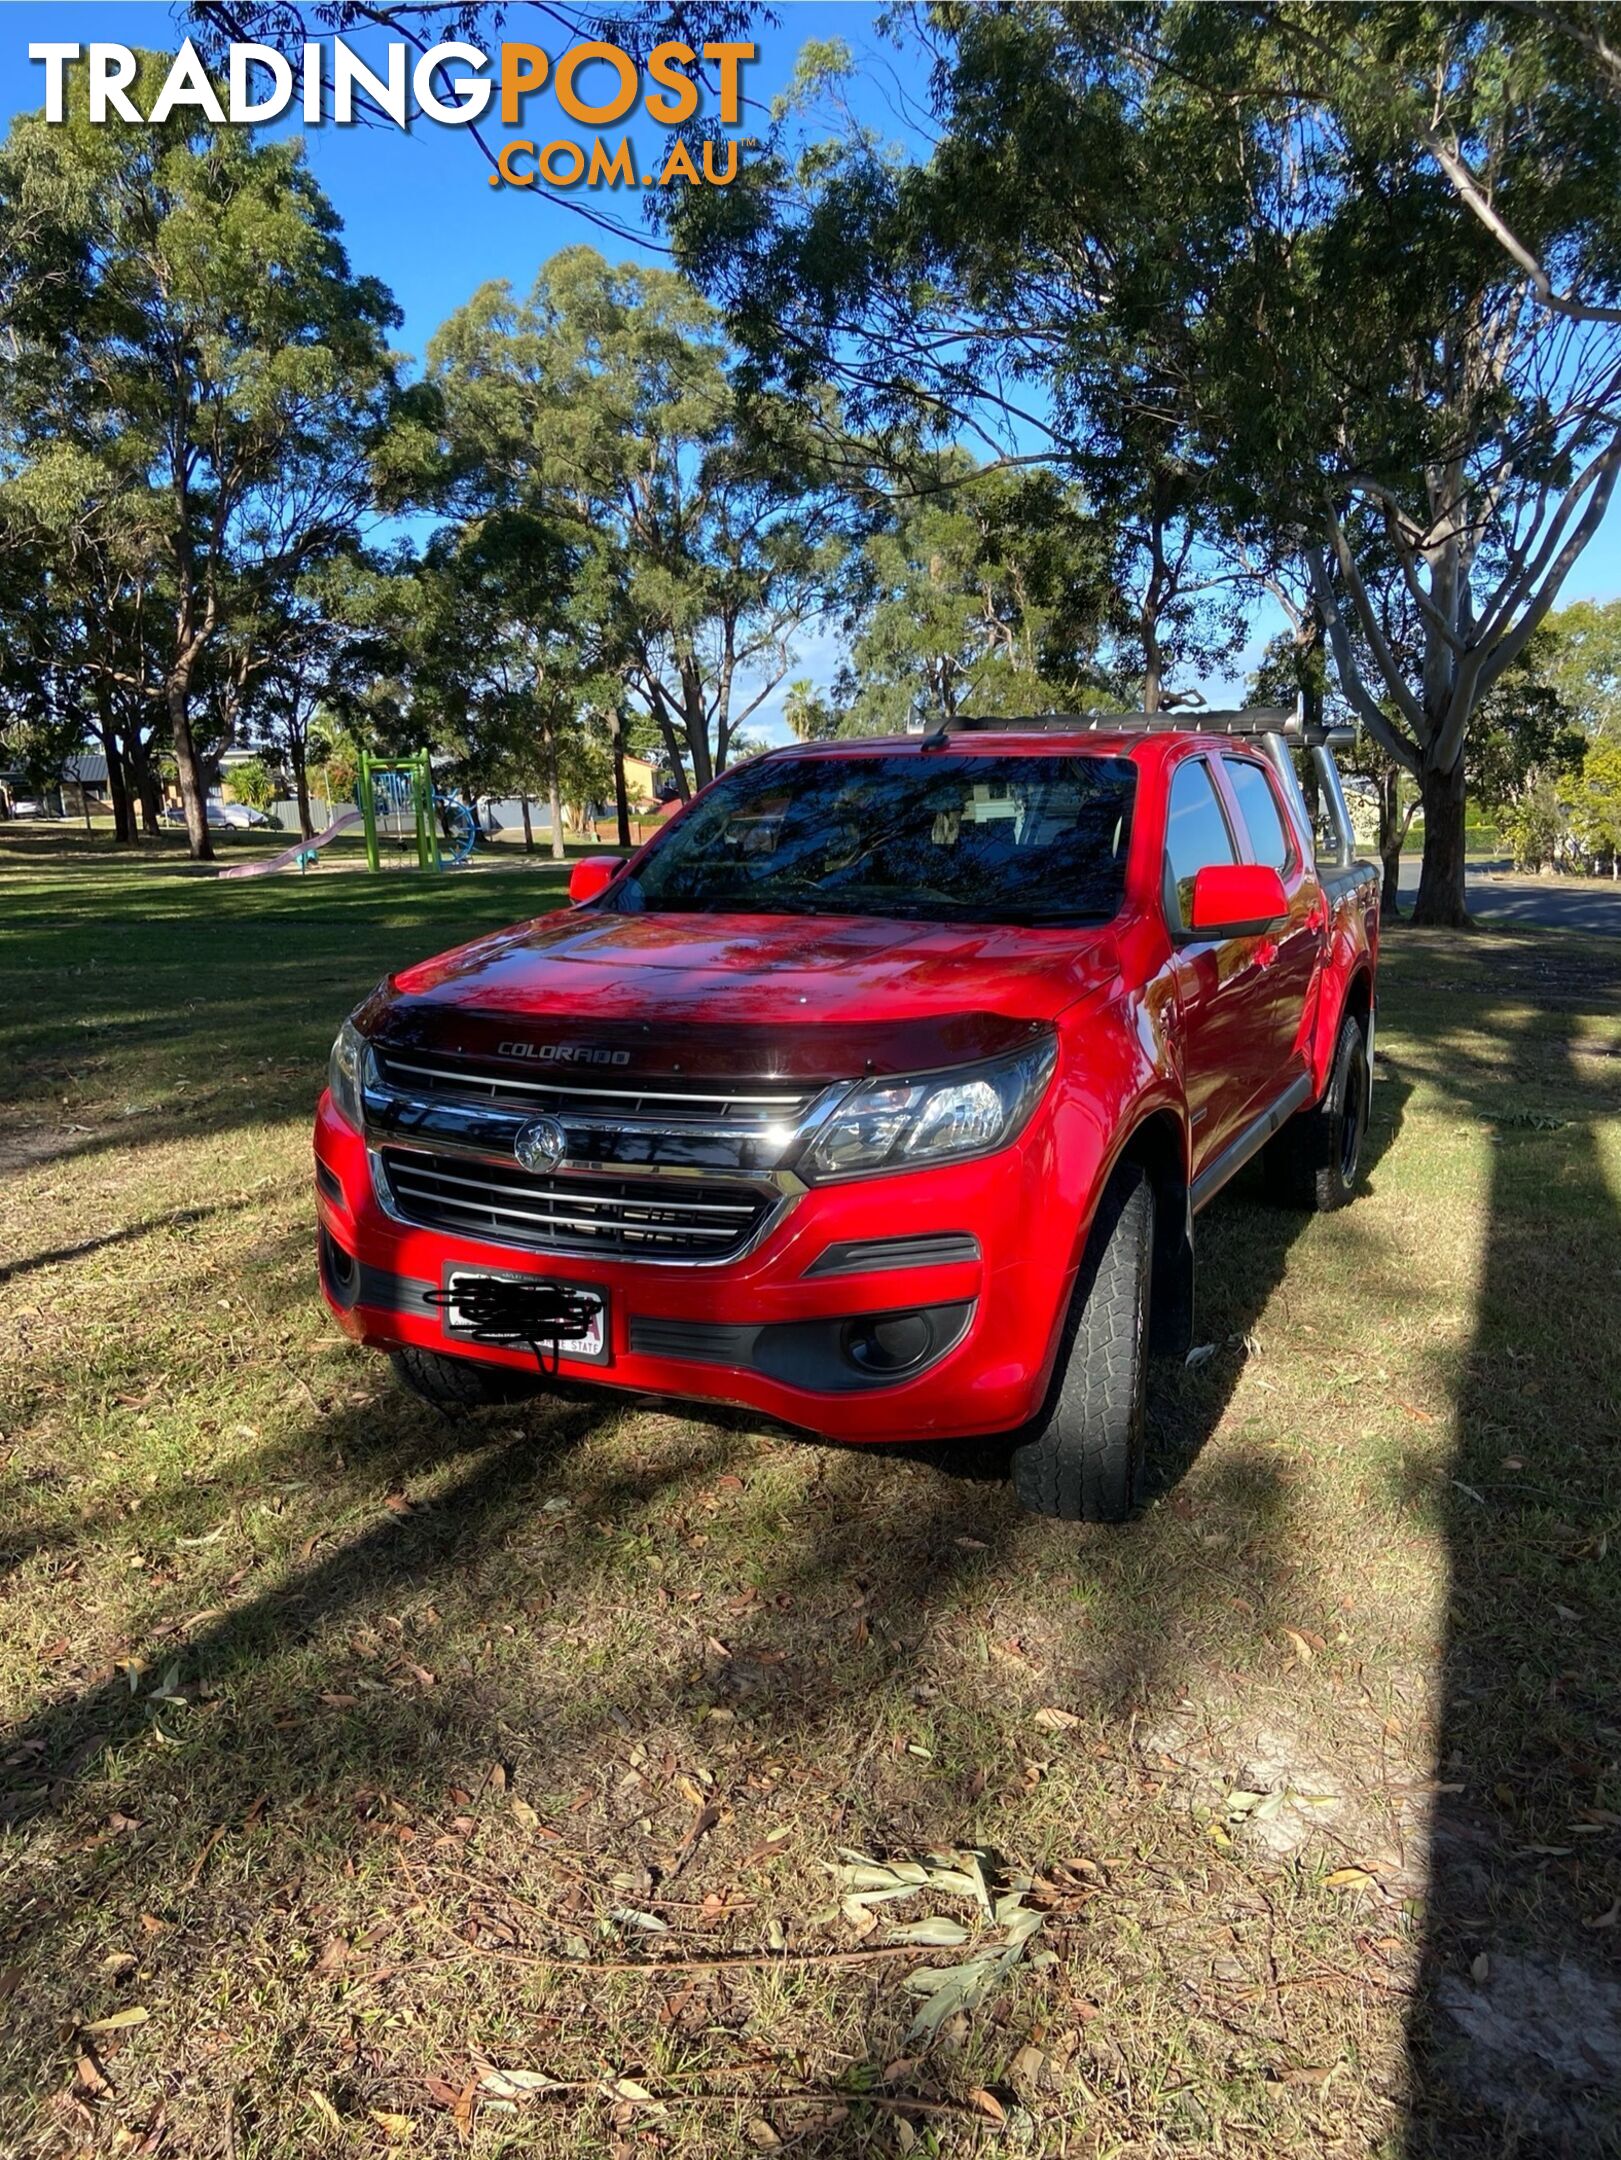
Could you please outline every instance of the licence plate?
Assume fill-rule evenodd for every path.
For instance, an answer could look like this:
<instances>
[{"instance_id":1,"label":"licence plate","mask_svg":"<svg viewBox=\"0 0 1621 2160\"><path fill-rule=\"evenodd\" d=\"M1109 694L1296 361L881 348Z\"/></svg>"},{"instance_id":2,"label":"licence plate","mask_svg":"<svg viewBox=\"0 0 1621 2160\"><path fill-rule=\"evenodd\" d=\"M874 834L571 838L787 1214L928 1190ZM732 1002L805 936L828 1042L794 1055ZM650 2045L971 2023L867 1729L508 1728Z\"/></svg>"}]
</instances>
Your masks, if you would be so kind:
<instances>
[{"instance_id":1,"label":"licence plate","mask_svg":"<svg viewBox=\"0 0 1621 2160\"><path fill-rule=\"evenodd\" d=\"M554 1348L565 1357L597 1362L608 1362L607 1296L601 1290L525 1274L450 1269L446 1274L442 1310L446 1333L501 1346ZM494 1320L477 1312L477 1285L512 1284L532 1294L533 1315L501 1314ZM548 1307L548 1293L574 1310L561 1317Z\"/></svg>"}]
</instances>

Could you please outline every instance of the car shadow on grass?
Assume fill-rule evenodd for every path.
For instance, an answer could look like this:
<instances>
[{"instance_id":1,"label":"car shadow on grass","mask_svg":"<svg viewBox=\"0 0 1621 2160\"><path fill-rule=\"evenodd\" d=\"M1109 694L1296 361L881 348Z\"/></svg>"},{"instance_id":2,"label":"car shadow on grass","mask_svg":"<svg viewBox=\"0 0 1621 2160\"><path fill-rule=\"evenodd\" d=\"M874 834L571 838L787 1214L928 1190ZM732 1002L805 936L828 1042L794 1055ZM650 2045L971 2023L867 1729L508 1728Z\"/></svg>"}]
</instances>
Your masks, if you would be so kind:
<instances>
[{"instance_id":1,"label":"car shadow on grass","mask_svg":"<svg viewBox=\"0 0 1621 2160\"><path fill-rule=\"evenodd\" d=\"M1492 2160L1621 2152L1621 1335L1621 1190L1613 1146L1606 1162L1598 1127L1621 1109L1613 1059L1580 1057L1558 1017L1565 1004L1621 1021L1621 994L1610 957L1563 940L1520 939L1507 975L1437 1009L1428 1077L1461 1116L1492 1128L1490 1196L1472 1338L1454 1376L1455 1438L1447 1477L1424 1496L1444 1531L1450 1571L1421 1969L1410 2015L1409 2160ZM1474 1032L1498 1036L1500 1067L1471 1053Z\"/></svg>"},{"instance_id":2,"label":"car shadow on grass","mask_svg":"<svg viewBox=\"0 0 1621 2160\"><path fill-rule=\"evenodd\" d=\"M1232 1582L1249 1587L1256 1641L1275 1623L1266 1596L1288 1544L1288 1497L1267 1463L1243 1458L1208 1476L1202 1506L1243 1525L1230 1574L1188 1567L1184 1527L1164 1510L1115 1535L1032 1521L978 1484L836 1448L784 1451L725 1424L666 1420L647 1451L613 1446L604 1405L549 1401L450 1428L384 1392L364 1391L248 1461L215 1511L228 1527L249 1491L341 1464L343 1529L313 1532L293 1560L252 1567L216 1611L179 1612L160 1581L128 1628L129 1659L55 1696L0 1738L8 1833L3 1944L12 1992L0 2088L82 2130L113 2118L140 2126L160 2104L218 2129L221 2108L272 2152L303 2150L302 2089L316 2085L345 2116L423 2106L422 2063L346 2046L334 1912L352 1882L368 1884L400 1948L385 2003L432 1985L447 1951L479 1968L479 2011L494 2047L515 1980L500 1957L556 1958L589 2057L654 2076L663 2045L650 2007L631 2005L594 2036L593 1957L641 1953L611 1913L674 1893L673 1833L638 1821L669 1798L637 1759L706 1760L738 1828L731 1857L776 1822L759 1796L797 1780L820 1827L812 1849L922 1850L1007 1818L1041 1775L1017 1729L1055 1684L1100 1731L1126 1706L1175 1691L1210 1637L1233 1649ZM157 2036L203 2017L217 1980L235 1990L269 1965L310 1987L323 1958L330 1969L301 2011L295 2084L211 2041L177 2072ZM1009 1577L1034 1571L1059 1608L1048 1665L948 1702L931 1676L945 1641L991 1629ZM586 1890L526 1851L514 1877L493 1860L482 1905L458 1873L492 1765L566 1840L573 1820ZM842 2006L875 2061L898 2053L910 2007L842 1966ZM839 2123L806 2130L802 2151L865 2152L888 2118L829 2071L823 2097ZM139 1987L104 1978L110 1914L140 1947ZM152 2027L63 2041L126 2003L134 1987ZM478 1918L517 1886L531 1917ZM787 2070L762 2071L757 2105L771 2105ZM914 2082L923 2121L938 2086L926 2070ZM725 1532L723 1581L704 1573ZM743 1941L759 1944L758 1915L742 1911Z\"/></svg>"}]
</instances>

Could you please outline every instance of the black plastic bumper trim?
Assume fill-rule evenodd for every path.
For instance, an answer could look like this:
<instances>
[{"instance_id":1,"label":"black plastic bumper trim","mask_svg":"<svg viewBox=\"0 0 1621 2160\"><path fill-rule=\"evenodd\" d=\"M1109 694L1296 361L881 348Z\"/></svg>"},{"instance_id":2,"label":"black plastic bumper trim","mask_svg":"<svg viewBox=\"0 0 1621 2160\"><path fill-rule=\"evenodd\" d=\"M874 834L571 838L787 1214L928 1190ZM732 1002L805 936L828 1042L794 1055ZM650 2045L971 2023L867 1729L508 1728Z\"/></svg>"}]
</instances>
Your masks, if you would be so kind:
<instances>
[{"instance_id":1,"label":"black plastic bumper trim","mask_svg":"<svg viewBox=\"0 0 1621 2160\"><path fill-rule=\"evenodd\" d=\"M429 1295L436 1287L433 1283L403 1276L359 1261L345 1251L323 1226L318 1233L318 1256L323 1284L332 1300L346 1313L359 1305L375 1310L439 1317L439 1306L429 1302Z\"/></svg>"},{"instance_id":2,"label":"black plastic bumper trim","mask_svg":"<svg viewBox=\"0 0 1621 2160\"><path fill-rule=\"evenodd\" d=\"M857 1275L978 1261L982 1255L977 1241L971 1234L947 1232L835 1243L826 1247L804 1271L806 1276Z\"/></svg>"},{"instance_id":3,"label":"black plastic bumper trim","mask_svg":"<svg viewBox=\"0 0 1621 2160\"><path fill-rule=\"evenodd\" d=\"M974 1313L973 1299L906 1309L927 1316L934 1334L926 1356L901 1373L867 1372L851 1364L842 1351L844 1332L850 1322L897 1317L891 1314L865 1314L753 1325L703 1322L632 1315L629 1321L629 1346L632 1353L753 1371L788 1386L823 1393L865 1392L905 1384L938 1363L963 1337Z\"/></svg>"}]
</instances>

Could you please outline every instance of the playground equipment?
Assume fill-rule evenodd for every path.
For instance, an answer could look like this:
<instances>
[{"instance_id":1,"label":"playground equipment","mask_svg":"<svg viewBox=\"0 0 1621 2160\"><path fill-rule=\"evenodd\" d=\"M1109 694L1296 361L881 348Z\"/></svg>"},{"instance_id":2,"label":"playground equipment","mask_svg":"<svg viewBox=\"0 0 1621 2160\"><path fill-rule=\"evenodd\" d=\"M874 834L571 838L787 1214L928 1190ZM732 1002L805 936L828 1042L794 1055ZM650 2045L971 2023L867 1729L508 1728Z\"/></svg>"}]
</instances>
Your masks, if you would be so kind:
<instances>
[{"instance_id":1,"label":"playground equipment","mask_svg":"<svg viewBox=\"0 0 1621 2160\"><path fill-rule=\"evenodd\" d=\"M375 873L381 868L379 836L413 840L420 868L439 869L446 866L439 835L443 827L450 867L468 861L477 839L476 820L465 804L435 791L430 755L425 749L403 759L379 759L364 750L360 751L357 791L364 824L368 868Z\"/></svg>"},{"instance_id":2,"label":"playground equipment","mask_svg":"<svg viewBox=\"0 0 1621 2160\"><path fill-rule=\"evenodd\" d=\"M221 868L217 875L227 879L252 878L296 867L308 867L315 859L318 849L361 821L362 811L357 805L344 810L321 832L309 840L299 839L274 855L245 863Z\"/></svg>"},{"instance_id":3,"label":"playground equipment","mask_svg":"<svg viewBox=\"0 0 1621 2160\"><path fill-rule=\"evenodd\" d=\"M376 758L361 750L355 804L346 808L312 839L299 839L272 856L221 869L217 875L227 878L255 877L294 868L307 869L316 865L319 849L358 823L363 825L368 869L375 873L381 869L381 841L389 838L414 847L421 869L457 867L470 860L478 836L475 816L465 803L436 791L427 750L399 759Z\"/></svg>"},{"instance_id":4,"label":"playground equipment","mask_svg":"<svg viewBox=\"0 0 1621 2160\"><path fill-rule=\"evenodd\" d=\"M380 868L379 832L403 841L409 820L413 832L419 867L425 870L441 867L433 810L434 791L430 760L426 748L404 759L378 759L362 748L359 754L358 796L363 821L368 869L375 874Z\"/></svg>"}]
</instances>

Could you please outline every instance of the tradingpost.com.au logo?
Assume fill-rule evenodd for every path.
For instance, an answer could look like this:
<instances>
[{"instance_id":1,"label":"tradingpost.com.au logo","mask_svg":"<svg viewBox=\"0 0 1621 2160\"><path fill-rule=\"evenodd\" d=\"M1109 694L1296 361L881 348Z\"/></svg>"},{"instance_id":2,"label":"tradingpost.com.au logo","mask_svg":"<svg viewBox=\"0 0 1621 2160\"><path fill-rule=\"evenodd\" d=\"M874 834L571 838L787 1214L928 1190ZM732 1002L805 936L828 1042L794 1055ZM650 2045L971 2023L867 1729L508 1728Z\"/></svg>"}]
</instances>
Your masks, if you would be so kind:
<instances>
[{"instance_id":1,"label":"tradingpost.com.au logo","mask_svg":"<svg viewBox=\"0 0 1621 2160\"><path fill-rule=\"evenodd\" d=\"M612 42L588 41L569 46L555 58L534 44L507 41L492 52L455 40L420 51L401 40L390 40L371 65L338 36L328 45L306 42L298 65L272 46L231 43L223 83L212 77L189 38L173 57L154 93L138 52L120 43L31 42L28 57L45 68L45 119L64 122L80 70L91 123L158 124L189 107L216 125L260 125L283 118L297 101L305 123L353 124L360 109L404 128L417 116L445 126L475 126L497 101L502 127L532 126L529 108L535 97L552 99L568 119L596 133L589 144L567 137L509 136L494 150L490 185L654 188L680 181L725 186L738 171L738 140L704 140L695 147L676 137L639 171L630 135L610 144L603 132L640 110L660 128L677 128L699 116L706 100L705 73L715 82L714 115L724 127L737 127L743 114L742 70L758 56L754 42L710 41L697 48L673 37L650 50L644 66Z\"/></svg>"}]
</instances>

